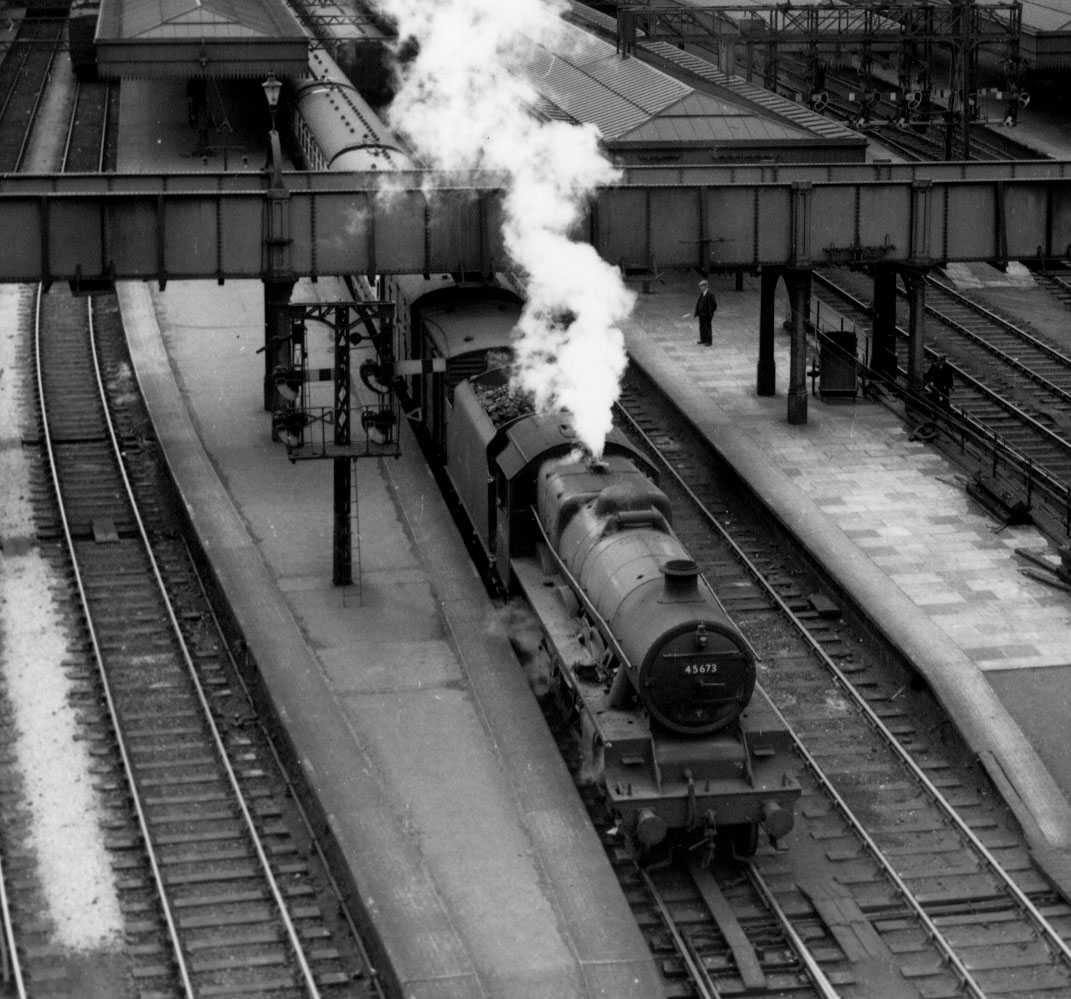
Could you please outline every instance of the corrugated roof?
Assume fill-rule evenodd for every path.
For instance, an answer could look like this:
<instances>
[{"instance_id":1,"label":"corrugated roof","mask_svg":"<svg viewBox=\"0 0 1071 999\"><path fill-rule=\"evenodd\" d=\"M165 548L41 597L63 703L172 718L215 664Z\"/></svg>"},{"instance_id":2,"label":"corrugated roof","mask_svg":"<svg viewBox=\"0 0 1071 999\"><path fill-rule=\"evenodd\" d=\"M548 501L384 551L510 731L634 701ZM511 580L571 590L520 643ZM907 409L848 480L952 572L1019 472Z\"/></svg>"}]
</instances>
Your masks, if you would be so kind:
<instances>
[{"instance_id":1,"label":"corrugated roof","mask_svg":"<svg viewBox=\"0 0 1071 999\"><path fill-rule=\"evenodd\" d=\"M630 59L622 59L615 50L604 42L589 36L593 47L602 50L600 58L591 61L584 65L583 70L613 93L651 113L655 113L668 104L679 99L690 91L690 87L660 71Z\"/></svg>"},{"instance_id":2,"label":"corrugated roof","mask_svg":"<svg viewBox=\"0 0 1071 999\"><path fill-rule=\"evenodd\" d=\"M570 122L575 124L579 122L572 116L556 105L544 95L537 95L536 99L532 102L531 107L532 112L538 116L548 120L558 120Z\"/></svg>"},{"instance_id":3,"label":"corrugated roof","mask_svg":"<svg viewBox=\"0 0 1071 999\"><path fill-rule=\"evenodd\" d=\"M546 117L594 123L600 130L604 142L611 146L663 144L704 144L751 141L806 141L811 133L782 119L764 115L752 108L697 91L693 87L638 59L622 59L613 46L589 32L577 31L558 52L534 45L526 77L539 96L534 108Z\"/></svg>"},{"instance_id":4,"label":"corrugated roof","mask_svg":"<svg viewBox=\"0 0 1071 999\"><path fill-rule=\"evenodd\" d=\"M720 71L705 59L662 42L639 42L637 55L662 63L673 71L677 69L716 86L727 94L727 100L739 99L741 106L750 108L755 115L780 119L785 126L794 126L824 140L865 143L865 138L858 133L805 107L737 77ZM616 31L616 20L574 1L570 5L572 20L579 22L578 33L588 33L587 26L613 35Z\"/></svg>"},{"instance_id":5,"label":"corrugated roof","mask_svg":"<svg viewBox=\"0 0 1071 999\"><path fill-rule=\"evenodd\" d=\"M1060 3L1060 0L1023 0L1022 11L1022 23L1025 28L1042 33L1071 31L1071 11L1066 3Z\"/></svg>"},{"instance_id":6,"label":"corrugated roof","mask_svg":"<svg viewBox=\"0 0 1071 999\"><path fill-rule=\"evenodd\" d=\"M738 106L698 92L694 92L687 97L671 106L635 129L618 137L617 144L649 145L656 143L691 144L721 144L733 142L798 142L811 138L811 134L780 121L755 114Z\"/></svg>"},{"instance_id":7,"label":"corrugated roof","mask_svg":"<svg viewBox=\"0 0 1071 999\"><path fill-rule=\"evenodd\" d=\"M628 87L631 97L627 96L588 71L594 67L590 62L584 70L573 63L570 56L565 57L538 47L534 52L527 76L529 82L538 93L577 121L590 122L597 126L605 140L610 140L618 135L635 127L650 117L654 107L644 107L633 99L644 97L642 85L635 81ZM672 96L662 100L663 105L681 95L679 91Z\"/></svg>"}]
</instances>

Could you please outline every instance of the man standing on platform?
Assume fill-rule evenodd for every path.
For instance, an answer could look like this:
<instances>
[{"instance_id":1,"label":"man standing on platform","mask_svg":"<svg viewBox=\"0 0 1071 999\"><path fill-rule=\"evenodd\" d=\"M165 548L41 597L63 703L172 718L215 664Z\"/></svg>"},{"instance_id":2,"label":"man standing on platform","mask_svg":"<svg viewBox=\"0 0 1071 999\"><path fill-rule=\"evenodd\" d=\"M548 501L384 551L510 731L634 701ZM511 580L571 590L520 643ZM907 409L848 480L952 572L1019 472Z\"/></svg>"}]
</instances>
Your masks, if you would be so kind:
<instances>
[{"instance_id":1,"label":"man standing on platform","mask_svg":"<svg viewBox=\"0 0 1071 999\"><path fill-rule=\"evenodd\" d=\"M708 280L701 280L698 285L699 293L693 315L699 319L699 339L697 343L706 346L712 346L712 318L718 306L714 295L709 288Z\"/></svg>"}]
</instances>

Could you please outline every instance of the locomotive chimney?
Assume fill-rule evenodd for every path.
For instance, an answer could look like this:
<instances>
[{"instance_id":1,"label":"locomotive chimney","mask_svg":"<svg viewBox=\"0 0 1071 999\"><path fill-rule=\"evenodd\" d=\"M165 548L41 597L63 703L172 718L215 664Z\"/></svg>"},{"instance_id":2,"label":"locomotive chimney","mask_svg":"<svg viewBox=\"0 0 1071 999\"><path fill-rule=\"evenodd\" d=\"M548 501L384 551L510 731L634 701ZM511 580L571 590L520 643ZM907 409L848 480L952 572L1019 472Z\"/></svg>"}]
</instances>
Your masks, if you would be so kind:
<instances>
[{"instance_id":1,"label":"locomotive chimney","mask_svg":"<svg viewBox=\"0 0 1071 999\"><path fill-rule=\"evenodd\" d=\"M671 559L665 563L662 570L664 575L666 596L674 598L691 597L697 592L699 571L698 567L694 561L689 559Z\"/></svg>"}]
</instances>

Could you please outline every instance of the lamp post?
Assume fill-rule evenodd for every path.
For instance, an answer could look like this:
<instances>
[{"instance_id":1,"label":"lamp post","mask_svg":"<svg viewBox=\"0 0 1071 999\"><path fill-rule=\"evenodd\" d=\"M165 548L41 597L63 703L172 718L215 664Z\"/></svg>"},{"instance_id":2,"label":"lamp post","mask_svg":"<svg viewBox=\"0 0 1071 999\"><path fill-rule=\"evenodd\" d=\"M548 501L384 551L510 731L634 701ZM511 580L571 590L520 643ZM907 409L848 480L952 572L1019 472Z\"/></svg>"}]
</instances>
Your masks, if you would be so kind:
<instances>
[{"instance_id":1,"label":"lamp post","mask_svg":"<svg viewBox=\"0 0 1071 999\"><path fill-rule=\"evenodd\" d=\"M271 131L276 132L276 112L282 85L281 81L276 78L274 74L270 74L263 82L262 85L269 108L271 119Z\"/></svg>"},{"instance_id":2,"label":"lamp post","mask_svg":"<svg viewBox=\"0 0 1071 999\"><path fill-rule=\"evenodd\" d=\"M263 276L265 296L264 304L265 336L264 408L271 413L286 406L277 396L274 372L289 365L291 352L290 335L289 299L296 279L290 266L289 209L289 195L282 177L282 157L279 136L276 126L276 112L283 84L272 72L262 84L271 117L267 169L269 181L265 202L266 217L264 231L265 254Z\"/></svg>"},{"instance_id":3,"label":"lamp post","mask_svg":"<svg viewBox=\"0 0 1071 999\"><path fill-rule=\"evenodd\" d=\"M282 188L281 165L281 150L278 132L276 126L276 112L282 87L282 83L272 73L262 83L271 116L271 126L269 134L268 167L271 172L271 187L277 190Z\"/></svg>"}]
</instances>

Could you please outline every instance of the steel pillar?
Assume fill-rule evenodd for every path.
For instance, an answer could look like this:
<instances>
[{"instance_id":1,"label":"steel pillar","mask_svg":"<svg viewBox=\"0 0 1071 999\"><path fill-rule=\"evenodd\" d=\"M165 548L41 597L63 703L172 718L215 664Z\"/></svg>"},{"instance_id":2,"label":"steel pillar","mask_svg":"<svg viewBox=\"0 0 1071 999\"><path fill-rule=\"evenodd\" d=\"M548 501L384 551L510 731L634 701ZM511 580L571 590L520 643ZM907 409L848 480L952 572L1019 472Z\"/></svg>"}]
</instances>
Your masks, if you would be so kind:
<instances>
[{"instance_id":1,"label":"steel pillar","mask_svg":"<svg viewBox=\"0 0 1071 999\"><path fill-rule=\"evenodd\" d=\"M927 270L901 268L901 272L909 300L909 335L908 382L912 389L921 390L924 371L926 279Z\"/></svg>"},{"instance_id":2,"label":"steel pillar","mask_svg":"<svg viewBox=\"0 0 1071 999\"><path fill-rule=\"evenodd\" d=\"M283 407L276 389L274 374L277 367L287 367L290 362L290 347L291 319L289 305L291 294L296 282L294 278L272 279L265 278L263 282L264 320L264 367L263 408L271 414ZM273 433L273 440L278 438Z\"/></svg>"},{"instance_id":3,"label":"steel pillar","mask_svg":"<svg viewBox=\"0 0 1071 999\"><path fill-rule=\"evenodd\" d=\"M352 457L344 456L333 458L334 488L333 584L339 586L352 584L352 524L351 513ZM334 443L342 448L351 445L350 408L350 318L346 309L341 307L336 310L334 329L334 396L335 402L334 425Z\"/></svg>"},{"instance_id":4,"label":"steel pillar","mask_svg":"<svg viewBox=\"0 0 1071 999\"><path fill-rule=\"evenodd\" d=\"M789 382L787 414L789 424L805 424L807 420L808 394L806 384L809 317L807 312L811 288L811 270L784 270L784 277L791 305L791 337Z\"/></svg>"},{"instance_id":5,"label":"steel pillar","mask_svg":"<svg viewBox=\"0 0 1071 999\"><path fill-rule=\"evenodd\" d=\"M263 262L265 337L264 349L265 359L264 408L271 413L280 407L273 376L276 366L287 366L290 359L289 343L290 327L289 299L297 278L291 263L289 226L290 196L281 174L282 158L278 133L273 127L269 134L269 158L266 167L270 180L264 203L264 230Z\"/></svg>"},{"instance_id":6,"label":"steel pillar","mask_svg":"<svg viewBox=\"0 0 1071 999\"><path fill-rule=\"evenodd\" d=\"M775 317L776 303L775 299L777 285L782 273L779 268L763 268L760 278L759 350L758 354L756 392L760 396L774 396L776 392L776 369L775 352L776 322Z\"/></svg>"},{"instance_id":7,"label":"steel pillar","mask_svg":"<svg viewBox=\"0 0 1071 999\"><path fill-rule=\"evenodd\" d=\"M873 291L873 302L872 347L870 361L871 368L882 378L895 379L898 365L896 350L896 284L897 272L895 266L879 265L874 268Z\"/></svg>"}]
</instances>

